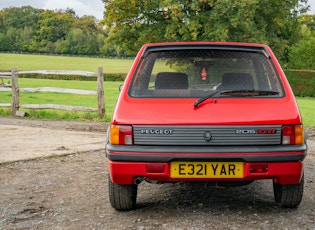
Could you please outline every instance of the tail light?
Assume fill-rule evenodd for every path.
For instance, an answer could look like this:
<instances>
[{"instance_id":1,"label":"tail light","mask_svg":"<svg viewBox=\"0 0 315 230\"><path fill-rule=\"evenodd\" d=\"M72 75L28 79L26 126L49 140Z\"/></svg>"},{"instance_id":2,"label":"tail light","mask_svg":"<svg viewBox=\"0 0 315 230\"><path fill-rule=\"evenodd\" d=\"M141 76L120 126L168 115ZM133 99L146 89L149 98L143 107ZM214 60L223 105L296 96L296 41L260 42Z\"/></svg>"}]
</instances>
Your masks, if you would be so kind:
<instances>
[{"instance_id":1,"label":"tail light","mask_svg":"<svg viewBox=\"0 0 315 230\"><path fill-rule=\"evenodd\" d=\"M282 129L282 144L285 145L300 145L304 143L304 130L302 125L293 125L291 126L283 126Z\"/></svg>"},{"instance_id":2,"label":"tail light","mask_svg":"<svg viewBox=\"0 0 315 230\"><path fill-rule=\"evenodd\" d=\"M132 126L124 125L111 125L110 130L109 139L109 143L115 145L132 145L133 143L133 137L132 130Z\"/></svg>"}]
</instances>

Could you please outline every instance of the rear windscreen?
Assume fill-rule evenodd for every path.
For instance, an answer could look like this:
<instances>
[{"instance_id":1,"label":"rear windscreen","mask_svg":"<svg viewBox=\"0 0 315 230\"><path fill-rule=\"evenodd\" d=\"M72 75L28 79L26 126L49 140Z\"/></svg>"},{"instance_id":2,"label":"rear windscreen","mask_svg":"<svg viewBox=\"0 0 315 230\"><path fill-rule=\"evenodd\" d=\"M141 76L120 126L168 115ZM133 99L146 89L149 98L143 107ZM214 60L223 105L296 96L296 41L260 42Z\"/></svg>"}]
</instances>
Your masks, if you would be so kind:
<instances>
[{"instance_id":1,"label":"rear windscreen","mask_svg":"<svg viewBox=\"0 0 315 230\"><path fill-rule=\"evenodd\" d=\"M220 50L204 49L192 49L174 50L169 49L163 50L147 51L141 60L132 81L129 91L130 97L169 98L182 98L203 97L214 92L214 97L279 97L283 96L283 90L279 78L271 61L272 60L261 52Z\"/></svg>"}]
</instances>

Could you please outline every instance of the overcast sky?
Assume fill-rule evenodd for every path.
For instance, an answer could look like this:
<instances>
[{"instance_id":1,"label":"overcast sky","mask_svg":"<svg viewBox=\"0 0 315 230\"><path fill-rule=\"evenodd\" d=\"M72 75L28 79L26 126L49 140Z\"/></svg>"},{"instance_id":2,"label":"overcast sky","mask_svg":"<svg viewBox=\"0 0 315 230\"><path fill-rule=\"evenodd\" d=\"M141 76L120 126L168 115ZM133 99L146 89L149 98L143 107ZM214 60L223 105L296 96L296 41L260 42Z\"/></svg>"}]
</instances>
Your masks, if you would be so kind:
<instances>
[{"instance_id":1,"label":"overcast sky","mask_svg":"<svg viewBox=\"0 0 315 230\"><path fill-rule=\"evenodd\" d=\"M98 19L102 19L103 17L104 7L104 3L100 0L0 0L0 9L11 7L17 7L26 6L28 5L33 7L33 8L57 10L60 9L65 9L69 8L74 9L77 15L81 17L81 16L86 15L92 15L96 17Z\"/></svg>"},{"instance_id":2,"label":"overcast sky","mask_svg":"<svg viewBox=\"0 0 315 230\"><path fill-rule=\"evenodd\" d=\"M0 9L11 7L17 7L29 5L34 8L49 9L53 10L64 9L70 8L75 10L76 14L80 17L84 15L93 15L98 19L102 19L104 10L104 3L100 0L0 0ZM308 0L310 6L311 4L311 9L310 13L315 14L315 0Z\"/></svg>"}]
</instances>

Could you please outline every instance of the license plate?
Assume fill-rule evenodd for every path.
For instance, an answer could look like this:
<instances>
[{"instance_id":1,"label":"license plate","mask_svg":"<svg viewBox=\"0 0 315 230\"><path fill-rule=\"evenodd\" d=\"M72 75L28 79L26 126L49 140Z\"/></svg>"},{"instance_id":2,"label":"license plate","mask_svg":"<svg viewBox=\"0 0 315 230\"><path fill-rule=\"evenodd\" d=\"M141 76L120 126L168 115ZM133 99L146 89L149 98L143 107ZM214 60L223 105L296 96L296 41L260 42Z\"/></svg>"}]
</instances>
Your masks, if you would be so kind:
<instances>
[{"instance_id":1,"label":"license plate","mask_svg":"<svg viewBox=\"0 0 315 230\"><path fill-rule=\"evenodd\" d=\"M171 178L244 178L244 167L243 162L171 162L170 169L170 174Z\"/></svg>"}]
</instances>

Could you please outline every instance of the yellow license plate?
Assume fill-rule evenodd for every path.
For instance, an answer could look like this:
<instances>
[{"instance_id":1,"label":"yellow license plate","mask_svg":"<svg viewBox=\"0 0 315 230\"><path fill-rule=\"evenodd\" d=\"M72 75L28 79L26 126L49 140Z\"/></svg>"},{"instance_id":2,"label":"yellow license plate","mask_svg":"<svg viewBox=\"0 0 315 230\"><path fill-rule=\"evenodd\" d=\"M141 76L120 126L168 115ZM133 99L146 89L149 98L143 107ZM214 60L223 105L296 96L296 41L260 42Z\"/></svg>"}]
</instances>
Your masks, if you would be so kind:
<instances>
[{"instance_id":1,"label":"yellow license plate","mask_svg":"<svg viewBox=\"0 0 315 230\"><path fill-rule=\"evenodd\" d=\"M244 166L242 162L171 162L170 169L170 174L171 178L244 178Z\"/></svg>"}]
</instances>

